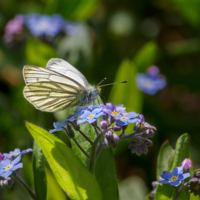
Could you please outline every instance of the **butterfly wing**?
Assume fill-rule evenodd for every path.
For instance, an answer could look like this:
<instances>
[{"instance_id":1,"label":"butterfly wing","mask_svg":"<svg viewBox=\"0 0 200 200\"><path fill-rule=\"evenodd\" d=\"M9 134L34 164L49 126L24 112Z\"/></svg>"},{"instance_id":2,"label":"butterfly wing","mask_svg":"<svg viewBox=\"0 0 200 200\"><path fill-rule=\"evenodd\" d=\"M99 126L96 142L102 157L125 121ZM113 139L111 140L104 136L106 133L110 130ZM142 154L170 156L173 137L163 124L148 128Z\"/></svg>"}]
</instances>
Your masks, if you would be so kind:
<instances>
[{"instance_id":1,"label":"butterfly wing","mask_svg":"<svg viewBox=\"0 0 200 200\"><path fill-rule=\"evenodd\" d=\"M57 82L53 82L46 81L42 82L34 82L25 86L23 93L25 98L38 109L43 111L52 112L64 109L70 107L79 105L79 102L84 92L84 90L78 87L70 85Z\"/></svg>"},{"instance_id":2,"label":"butterfly wing","mask_svg":"<svg viewBox=\"0 0 200 200\"><path fill-rule=\"evenodd\" d=\"M84 89L85 87L76 80L80 78L79 77L77 74L77 77L73 77L76 79L74 79L70 77L49 69L37 66L26 65L23 69L23 73L24 79L27 85L32 83L39 82L57 82L66 84L70 85Z\"/></svg>"},{"instance_id":3,"label":"butterfly wing","mask_svg":"<svg viewBox=\"0 0 200 200\"><path fill-rule=\"evenodd\" d=\"M86 79L82 73L80 72L70 64L64 60L57 58L53 58L48 61L47 66L46 68L59 73L64 75L65 76L72 78L74 80L75 80L83 86L85 87L89 85L88 81Z\"/></svg>"}]
</instances>

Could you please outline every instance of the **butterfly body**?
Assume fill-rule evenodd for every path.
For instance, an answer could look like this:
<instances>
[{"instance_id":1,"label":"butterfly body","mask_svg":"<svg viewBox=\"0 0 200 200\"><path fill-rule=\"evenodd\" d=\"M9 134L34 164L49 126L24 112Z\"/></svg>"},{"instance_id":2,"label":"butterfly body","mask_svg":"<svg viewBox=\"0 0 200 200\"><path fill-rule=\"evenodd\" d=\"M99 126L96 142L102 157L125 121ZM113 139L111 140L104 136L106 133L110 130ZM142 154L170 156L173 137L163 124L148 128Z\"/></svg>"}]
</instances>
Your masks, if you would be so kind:
<instances>
[{"instance_id":1,"label":"butterfly body","mask_svg":"<svg viewBox=\"0 0 200 200\"><path fill-rule=\"evenodd\" d=\"M26 65L23 70L23 74L26 85L23 92L25 98L38 109L43 111L52 112L65 109L70 107L79 106L86 106L91 104L98 96L100 92L100 88L91 86L87 81L85 77L75 68L71 65L65 61L61 59L53 58L47 63L47 67L45 68L37 66Z\"/></svg>"}]
</instances>

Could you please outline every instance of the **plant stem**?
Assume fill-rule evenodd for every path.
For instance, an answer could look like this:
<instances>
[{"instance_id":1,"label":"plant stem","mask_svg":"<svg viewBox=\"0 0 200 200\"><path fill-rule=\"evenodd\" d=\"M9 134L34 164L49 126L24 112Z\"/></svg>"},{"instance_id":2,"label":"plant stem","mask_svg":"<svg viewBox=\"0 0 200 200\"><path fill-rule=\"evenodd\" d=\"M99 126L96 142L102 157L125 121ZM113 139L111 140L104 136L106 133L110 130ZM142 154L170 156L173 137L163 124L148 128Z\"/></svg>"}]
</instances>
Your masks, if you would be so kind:
<instances>
[{"instance_id":1,"label":"plant stem","mask_svg":"<svg viewBox=\"0 0 200 200\"><path fill-rule=\"evenodd\" d=\"M96 161L101 152L104 146L104 144L102 143L100 143L97 149L96 154Z\"/></svg>"},{"instance_id":2,"label":"plant stem","mask_svg":"<svg viewBox=\"0 0 200 200\"><path fill-rule=\"evenodd\" d=\"M17 175L15 176L16 178L21 184L29 194L32 198L33 200L37 200L37 198L33 192L29 187L23 180L20 176L21 175Z\"/></svg>"},{"instance_id":3,"label":"plant stem","mask_svg":"<svg viewBox=\"0 0 200 200\"><path fill-rule=\"evenodd\" d=\"M103 134L102 133L98 135L97 136L92 146L91 152L91 156L89 166L89 170L93 175L94 173L95 164L96 158L96 152L97 146L99 142L100 141Z\"/></svg>"},{"instance_id":4,"label":"plant stem","mask_svg":"<svg viewBox=\"0 0 200 200\"><path fill-rule=\"evenodd\" d=\"M88 138L80 129L79 131L84 138L85 136L86 141L87 139L88 141L92 146L93 142L89 139L91 138Z\"/></svg>"},{"instance_id":5,"label":"plant stem","mask_svg":"<svg viewBox=\"0 0 200 200\"><path fill-rule=\"evenodd\" d=\"M84 154L89 158L91 157L85 152L85 151L79 144L76 140L75 138L72 138L75 143Z\"/></svg>"}]
</instances>

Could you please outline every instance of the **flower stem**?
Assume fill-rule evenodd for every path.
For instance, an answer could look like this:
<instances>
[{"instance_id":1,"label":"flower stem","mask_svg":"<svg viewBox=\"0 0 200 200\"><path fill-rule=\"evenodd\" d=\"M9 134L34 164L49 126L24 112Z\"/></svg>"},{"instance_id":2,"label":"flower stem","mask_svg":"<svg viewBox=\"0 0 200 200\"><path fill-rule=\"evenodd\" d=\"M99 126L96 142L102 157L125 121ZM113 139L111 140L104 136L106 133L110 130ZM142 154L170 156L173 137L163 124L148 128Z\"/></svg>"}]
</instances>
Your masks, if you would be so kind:
<instances>
[{"instance_id":1,"label":"flower stem","mask_svg":"<svg viewBox=\"0 0 200 200\"><path fill-rule=\"evenodd\" d=\"M37 200L37 198L33 192L29 187L23 180L19 175L14 177L16 177L16 178L21 184L29 194L32 198L33 200Z\"/></svg>"},{"instance_id":2,"label":"flower stem","mask_svg":"<svg viewBox=\"0 0 200 200\"><path fill-rule=\"evenodd\" d=\"M88 141L92 146L93 142L89 139L91 138L88 138L80 129L79 131L84 138L85 136L86 141L87 139Z\"/></svg>"},{"instance_id":3,"label":"flower stem","mask_svg":"<svg viewBox=\"0 0 200 200\"><path fill-rule=\"evenodd\" d=\"M85 151L79 144L76 140L75 138L72 138L75 143L84 154L89 158L91 157L85 152Z\"/></svg>"},{"instance_id":4,"label":"flower stem","mask_svg":"<svg viewBox=\"0 0 200 200\"><path fill-rule=\"evenodd\" d=\"M98 135L97 136L92 146L91 153L91 155L89 165L89 170L93 175L94 173L95 164L96 158L96 152L99 141L100 141L103 134L102 133Z\"/></svg>"}]
</instances>

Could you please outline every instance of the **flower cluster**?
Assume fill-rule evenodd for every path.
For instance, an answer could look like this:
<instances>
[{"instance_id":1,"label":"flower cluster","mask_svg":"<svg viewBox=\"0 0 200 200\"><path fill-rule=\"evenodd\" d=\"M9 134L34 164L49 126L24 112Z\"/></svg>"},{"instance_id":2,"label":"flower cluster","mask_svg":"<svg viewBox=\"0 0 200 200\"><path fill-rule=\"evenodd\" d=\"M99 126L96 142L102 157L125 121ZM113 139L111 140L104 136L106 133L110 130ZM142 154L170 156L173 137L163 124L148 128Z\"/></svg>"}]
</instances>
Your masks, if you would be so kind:
<instances>
[{"instance_id":1,"label":"flower cluster","mask_svg":"<svg viewBox=\"0 0 200 200\"><path fill-rule=\"evenodd\" d=\"M53 16L37 14L35 13L36 14L20 15L21 14L16 15L13 19L9 21L5 27L5 34L4 38L7 43L11 42L16 36L20 36L23 32L25 26L28 29L32 35L37 37L42 36L48 36L49 39L54 37L58 34L62 32L68 35L79 35L83 33L84 33L84 29L79 23L75 23L65 20L61 15L57 14L51 15Z\"/></svg>"},{"instance_id":2,"label":"flower cluster","mask_svg":"<svg viewBox=\"0 0 200 200\"><path fill-rule=\"evenodd\" d=\"M26 149L27 150L19 151L21 150L17 148L13 151L11 151L8 153L0 154L0 177L2 177L6 180L1 180L1 185L7 185L10 180L11 182L11 178L8 177L12 174L12 173L18 169L23 167L23 163L20 162L21 160L22 155L29 152L34 151L30 148Z\"/></svg>"},{"instance_id":3,"label":"flower cluster","mask_svg":"<svg viewBox=\"0 0 200 200\"><path fill-rule=\"evenodd\" d=\"M50 130L50 134L56 131L64 130L70 138L74 138L74 133L73 129L80 131L80 124L87 122L93 126L98 135L98 131L102 132L104 137L102 145L106 148L110 146L116 148L119 141L126 139L131 139L129 148L131 149L133 153L140 155L149 151L147 147L152 145L152 141L148 138L152 137L156 128L145 122L144 116L135 112L126 112L126 108L121 105L114 106L114 103L106 103L106 105L102 104L98 106L91 106L77 109L74 115L69 115L66 120L62 121L55 122L54 125L55 129ZM127 126L131 123L136 123L132 134L126 135L125 133ZM102 120L97 124L97 119L101 117ZM117 134L118 131L121 131L121 133Z\"/></svg>"},{"instance_id":4,"label":"flower cluster","mask_svg":"<svg viewBox=\"0 0 200 200\"><path fill-rule=\"evenodd\" d=\"M137 87L142 91L150 95L154 95L157 91L163 89L166 85L166 81L164 76L159 73L159 68L156 66L151 66L147 69L147 73L145 74L139 73L136 78Z\"/></svg>"}]
</instances>

